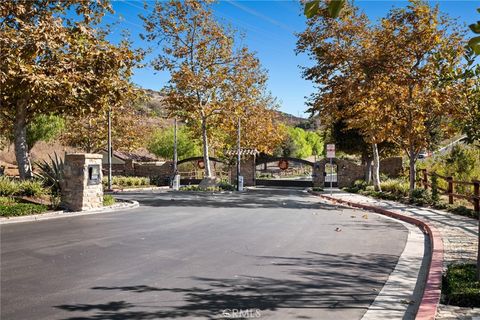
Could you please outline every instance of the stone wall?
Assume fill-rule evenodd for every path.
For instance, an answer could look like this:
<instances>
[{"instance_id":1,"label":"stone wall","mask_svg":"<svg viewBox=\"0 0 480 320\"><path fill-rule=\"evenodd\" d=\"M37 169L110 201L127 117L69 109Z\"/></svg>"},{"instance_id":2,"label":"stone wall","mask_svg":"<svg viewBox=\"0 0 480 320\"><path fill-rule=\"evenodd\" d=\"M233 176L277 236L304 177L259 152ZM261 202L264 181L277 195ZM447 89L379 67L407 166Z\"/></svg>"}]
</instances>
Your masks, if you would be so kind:
<instances>
[{"instance_id":1,"label":"stone wall","mask_svg":"<svg viewBox=\"0 0 480 320\"><path fill-rule=\"evenodd\" d=\"M103 205L102 167L102 155L98 154L66 154L64 162L64 178L61 183L62 195L62 206L71 211L80 211L102 207ZM89 176L89 166L98 166L98 178L96 181L92 181Z\"/></svg>"},{"instance_id":2,"label":"stone wall","mask_svg":"<svg viewBox=\"0 0 480 320\"><path fill-rule=\"evenodd\" d=\"M389 157L391 158L386 158L381 160L380 163L380 172L387 175L388 176L394 178L401 176L403 172L403 162L402 157Z\"/></svg>"},{"instance_id":3,"label":"stone wall","mask_svg":"<svg viewBox=\"0 0 480 320\"><path fill-rule=\"evenodd\" d=\"M153 176L158 177L163 177L167 178L173 175L173 161L168 161L163 163L144 163L146 164L136 163L134 165L134 176L151 177Z\"/></svg>"},{"instance_id":4,"label":"stone wall","mask_svg":"<svg viewBox=\"0 0 480 320\"><path fill-rule=\"evenodd\" d=\"M354 183L355 180L362 179L364 178L364 166L358 165L350 161L341 159L334 158L332 163L337 165L337 186L340 188L350 186ZM314 187L325 187L325 165L331 161L328 159L322 159L314 165L313 181Z\"/></svg>"}]
</instances>

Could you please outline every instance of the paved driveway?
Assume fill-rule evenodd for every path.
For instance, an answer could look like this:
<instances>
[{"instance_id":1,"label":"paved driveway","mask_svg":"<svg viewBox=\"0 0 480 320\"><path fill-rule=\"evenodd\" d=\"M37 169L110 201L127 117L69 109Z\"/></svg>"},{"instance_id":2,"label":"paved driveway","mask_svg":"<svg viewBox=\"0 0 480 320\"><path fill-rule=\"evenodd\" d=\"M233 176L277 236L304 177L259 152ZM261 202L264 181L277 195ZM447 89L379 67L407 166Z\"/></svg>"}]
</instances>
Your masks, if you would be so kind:
<instances>
[{"instance_id":1,"label":"paved driveway","mask_svg":"<svg viewBox=\"0 0 480 320\"><path fill-rule=\"evenodd\" d=\"M321 204L317 199L297 189L260 189L240 194L225 194L150 192L121 195L139 200L142 207L133 210L44 221L1 225L1 319L9 319L226 319L230 318L291 319L360 319L393 269L405 245L407 233L401 224L372 214Z\"/></svg>"}]
</instances>

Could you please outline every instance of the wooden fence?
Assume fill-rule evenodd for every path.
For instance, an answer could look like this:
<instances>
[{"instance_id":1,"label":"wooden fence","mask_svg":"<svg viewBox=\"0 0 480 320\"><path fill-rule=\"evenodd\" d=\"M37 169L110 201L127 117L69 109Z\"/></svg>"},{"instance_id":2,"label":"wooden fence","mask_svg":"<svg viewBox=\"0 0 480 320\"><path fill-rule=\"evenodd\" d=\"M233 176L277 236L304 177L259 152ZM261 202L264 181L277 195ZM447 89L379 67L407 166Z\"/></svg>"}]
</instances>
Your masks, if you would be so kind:
<instances>
[{"instance_id":1,"label":"wooden fence","mask_svg":"<svg viewBox=\"0 0 480 320\"><path fill-rule=\"evenodd\" d=\"M420 170L421 174L419 181L423 185L424 189L432 188L431 177L436 176L436 177L445 181L447 185L447 189L440 187L437 182L436 188L440 191L439 194L447 195L449 204L453 204L455 198L464 199L472 203L474 207L474 212L480 212L480 181L476 180L472 180L471 182L461 181L454 180L452 176L443 176L438 174L434 172L429 172L425 169ZM457 185L473 186L473 194L469 195L455 193L455 186L459 186Z\"/></svg>"}]
</instances>

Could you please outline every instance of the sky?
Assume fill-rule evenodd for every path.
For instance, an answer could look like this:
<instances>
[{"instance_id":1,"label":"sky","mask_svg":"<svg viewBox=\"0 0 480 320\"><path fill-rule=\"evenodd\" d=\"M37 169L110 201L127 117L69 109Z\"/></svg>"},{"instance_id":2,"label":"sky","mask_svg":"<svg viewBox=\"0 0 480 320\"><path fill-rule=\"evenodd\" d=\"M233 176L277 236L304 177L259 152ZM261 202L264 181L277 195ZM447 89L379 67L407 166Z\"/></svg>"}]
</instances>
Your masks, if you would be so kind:
<instances>
[{"instance_id":1,"label":"sky","mask_svg":"<svg viewBox=\"0 0 480 320\"><path fill-rule=\"evenodd\" d=\"M302 13L303 9L298 0L263 1L259 0L221 0L213 5L215 17L234 27L245 36L241 42L255 52L268 73L269 79L267 85L269 91L280 101L280 110L296 116L307 117L305 104L307 97L315 91L313 84L303 79L301 75L301 66L308 66L312 64L306 55L295 55L296 38L295 33L302 32L305 27L305 18ZM160 90L168 80L168 74L156 72L152 67L148 66L148 62L160 50L152 44L140 39L139 34L143 32L142 22L138 15L147 15L149 11L144 9L144 0L118 0L113 2L114 14L106 15L105 22L110 23L117 22L112 31L111 40L115 42L121 38L122 30L128 30L134 47L146 49L151 48L152 52L145 58L146 68L136 69L132 81L144 89ZM480 1L468 1L443 0L430 2L434 5L438 4L442 12L446 13L467 29L467 25L480 19L480 15L476 10L480 5ZM355 0L355 5L365 12L372 21L376 21L385 16L390 8L406 6L409 2L403 1ZM154 1L145 1L149 7L153 7ZM468 34L473 37L473 32Z\"/></svg>"}]
</instances>

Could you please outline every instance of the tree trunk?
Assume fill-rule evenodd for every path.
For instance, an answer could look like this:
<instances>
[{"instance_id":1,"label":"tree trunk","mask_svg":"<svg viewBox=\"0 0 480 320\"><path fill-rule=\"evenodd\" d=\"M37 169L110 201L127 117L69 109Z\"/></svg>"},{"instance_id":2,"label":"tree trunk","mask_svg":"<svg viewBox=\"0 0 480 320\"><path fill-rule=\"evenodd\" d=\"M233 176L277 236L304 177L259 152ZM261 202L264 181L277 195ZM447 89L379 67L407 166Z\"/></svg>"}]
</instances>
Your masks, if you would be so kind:
<instances>
[{"instance_id":1,"label":"tree trunk","mask_svg":"<svg viewBox=\"0 0 480 320\"><path fill-rule=\"evenodd\" d=\"M372 182L372 160L370 156L366 156L365 159L365 181L369 186Z\"/></svg>"},{"instance_id":2,"label":"tree trunk","mask_svg":"<svg viewBox=\"0 0 480 320\"><path fill-rule=\"evenodd\" d=\"M373 144L372 146L373 156L373 180L374 190L377 191L381 191L380 178L380 170L379 172L380 166L380 162L378 148L377 144Z\"/></svg>"},{"instance_id":3,"label":"tree trunk","mask_svg":"<svg viewBox=\"0 0 480 320\"><path fill-rule=\"evenodd\" d=\"M208 141L207 132L206 119L204 116L202 119L202 128L203 148L203 156L205 167L205 177L207 178L212 177L210 166L209 156L208 151Z\"/></svg>"},{"instance_id":4,"label":"tree trunk","mask_svg":"<svg viewBox=\"0 0 480 320\"><path fill-rule=\"evenodd\" d=\"M14 128L14 136L15 154L19 172L20 179L28 179L32 178L32 172L30 163L29 159L28 150L26 130L27 125L26 122L26 101L22 100L17 103L15 119Z\"/></svg>"},{"instance_id":5,"label":"tree trunk","mask_svg":"<svg viewBox=\"0 0 480 320\"><path fill-rule=\"evenodd\" d=\"M414 150L414 148L413 144L411 144L409 150L409 171L410 193L415 189L416 171L416 158L417 156Z\"/></svg>"}]
</instances>

